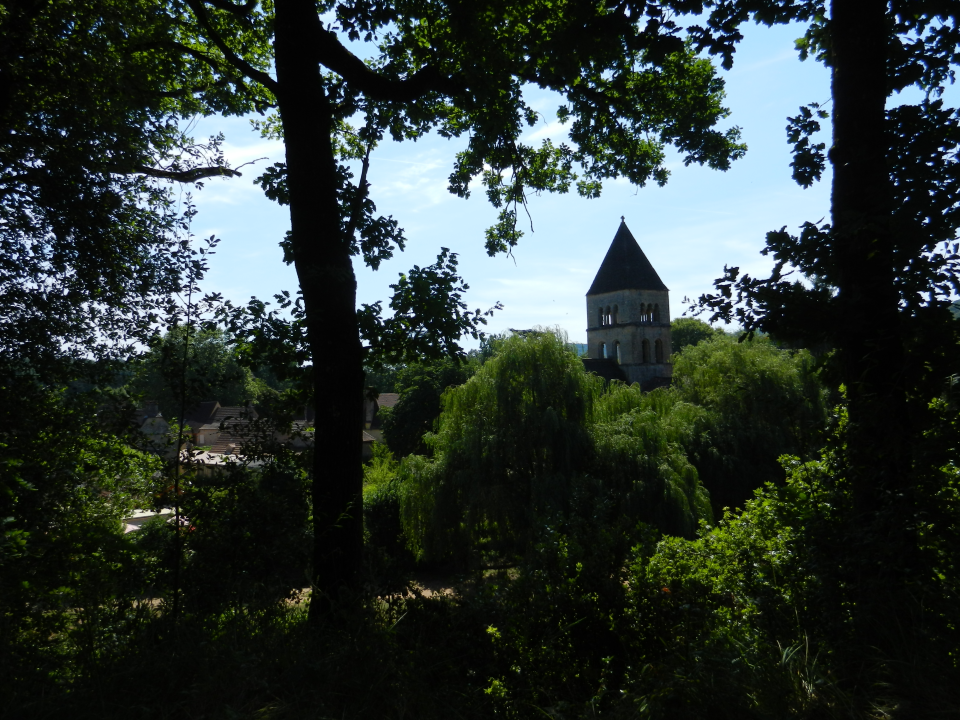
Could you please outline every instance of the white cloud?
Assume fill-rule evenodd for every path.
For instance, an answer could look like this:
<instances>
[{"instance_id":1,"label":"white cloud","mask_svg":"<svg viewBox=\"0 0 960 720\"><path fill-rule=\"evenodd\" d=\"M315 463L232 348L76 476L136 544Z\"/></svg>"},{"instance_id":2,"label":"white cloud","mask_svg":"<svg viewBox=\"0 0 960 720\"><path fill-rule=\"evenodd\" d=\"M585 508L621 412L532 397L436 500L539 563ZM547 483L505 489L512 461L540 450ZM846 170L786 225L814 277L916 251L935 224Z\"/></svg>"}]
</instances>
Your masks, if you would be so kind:
<instances>
[{"instance_id":1,"label":"white cloud","mask_svg":"<svg viewBox=\"0 0 960 720\"><path fill-rule=\"evenodd\" d=\"M277 141L260 140L247 144L237 144L230 142L225 142L222 147L224 154L231 166L235 167L262 158L267 158L256 163L256 167L262 169L275 162L284 160L284 147L282 143Z\"/></svg>"},{"instance_id":2,"label":"white cloud","mask_svg":"<svg viewBox=\"0 0 960 720\"><path fill-rule=\"evenodd\" d=\"M447 180L449 160L441 157L438 151L429 151L418 156L411 160L404 160L388 157L372 157L369 178L379 205L379 200L387 200L394 205L400 200L407 211L416 212L435 206L453 198L447 190Z\"/></svg>"},{"instance_id":3,"label":"white cloud","mask_svg":"<svg viewBox=\"0 0 960 720\"><path fill-rule=\"evenodd\" d=\"M741 75L753 72L770 66L788 61L796 61L798 57L796 49L789 49L767 57L761 60L746 64L735 65L728 73L728 77Z\"/></svg>"},{"instance_id":4,"label":"white cloud","mask_svg":"<svg viewBox=\"0 0 960 720\"><path fill-rule=\"evenodd\" d=\"M567 127L557 120L539 127L523 137L521 141L524 143L534 143L548 138L554 141L555 145L561 142L566 142L569 140Z\"/></svg>"}]
</instances>

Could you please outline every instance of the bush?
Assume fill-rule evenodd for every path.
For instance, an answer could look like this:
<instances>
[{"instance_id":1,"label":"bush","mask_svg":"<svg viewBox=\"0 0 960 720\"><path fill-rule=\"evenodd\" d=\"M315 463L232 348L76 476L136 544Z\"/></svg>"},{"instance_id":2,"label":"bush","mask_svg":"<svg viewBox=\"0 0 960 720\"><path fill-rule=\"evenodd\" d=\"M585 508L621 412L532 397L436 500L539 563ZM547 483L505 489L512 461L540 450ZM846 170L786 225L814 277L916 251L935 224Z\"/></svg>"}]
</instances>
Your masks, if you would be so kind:
<instances>
[{"instance_id":1,"label":"bush","mask_svg":"<svg viewBox=\"0 0 960 720\"><path fill-rule=\"evenodd\" d=\"M181 508L184 517L182 586L187 607L211 613L229 607L259 607L277 602L307 585L306 575L312 543L305 483L306 475L294 457L279 455L255 469L238 464L185 477Z\"/></svg>"}]
</instances>

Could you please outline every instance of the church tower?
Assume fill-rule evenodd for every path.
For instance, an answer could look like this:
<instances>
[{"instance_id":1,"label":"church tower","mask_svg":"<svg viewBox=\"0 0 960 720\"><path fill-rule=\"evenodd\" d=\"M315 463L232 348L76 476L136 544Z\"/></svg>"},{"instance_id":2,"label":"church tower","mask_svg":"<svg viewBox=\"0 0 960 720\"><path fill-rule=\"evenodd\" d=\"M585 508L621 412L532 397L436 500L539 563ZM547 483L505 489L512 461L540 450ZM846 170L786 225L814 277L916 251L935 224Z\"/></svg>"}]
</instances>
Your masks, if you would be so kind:
<instances>
[{"instance_id":1,"label":"church tower","mask_svg":"<svg viewBox=\"0 0 960 720\"><path fill-rule=\"evenodd\" d=\"M665 383L672 376L669 303L668 290L622 219L621 223L586 297L588 326L587 330L588 356L594 359L610 359L617 363L630 383L639 383L644 389Z\"/></svg>"}]
</instances>

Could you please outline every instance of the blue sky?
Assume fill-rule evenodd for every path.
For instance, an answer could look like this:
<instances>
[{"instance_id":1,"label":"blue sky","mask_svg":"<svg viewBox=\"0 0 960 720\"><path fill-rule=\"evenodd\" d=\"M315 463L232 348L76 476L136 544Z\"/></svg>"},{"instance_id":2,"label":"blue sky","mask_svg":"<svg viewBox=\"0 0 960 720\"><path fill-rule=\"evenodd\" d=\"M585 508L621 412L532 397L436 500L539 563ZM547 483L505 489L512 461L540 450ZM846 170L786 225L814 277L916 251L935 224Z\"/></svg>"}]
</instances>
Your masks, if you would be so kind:
<instances>
[{"instance_id":1,"label":"blue sky","mask_svg":"<svg viewBox=\"0 0 960 720\"><path fill-rule=\"evenodd\" d=\"M442 246L459 253L461 273L471 288L465 299L471 308L488 308L500 301L504 306L489 322L488 331L559 325L574 342L586 339L585 294L619 225L621 214L670 291L673 318L686 311L681 299L708 292L726 264L754 274L764 273L771 265L760 253L766 231L822 219L829 213L829 171L817 185L804 191L791 180L785 131L786 121L803 104L829 101L829 72L818 63L798 60L792 43L804 30L794 27L748 27L731 71L725 73L729 125L738 125L749 150L727 173L694 166L684 167L678 156L670 161L671 178L665 187L636 188L623 181L608 182L600 198L588 201L573 194L533 197L530 206L534 231L524 225L525 235L511 257L488 258L483 248L483 232L497 217L481 191L465 201L448 194L446 185L455 154L463 143L430 136L415 142L385 143L371 155L371 195L381 214L394 216L405 230L409 246L375 272L358 266L358 302L388 301L390 284L413 265L431 265ZM262 140L244 118L208 118L197 123L194 133L199 138L222 131L226 138L225 152L234 166L262 157L269 158L242 169L243 177L210 181L193 197L199 211L192 228L198 237L217 236L222 240L204 284L205 291L222 293L236 303L254 296L266 299L283 289L296 291L294 269L283 264L279 243L289 226L287 211L266 199L252 181L264 167L284 158L281 144ZM544 92L531 98L547 120L530 130L528 138L565 139L563 127L551 120L559 101ZM826 123L823 140L829 142Z\"/></svg>"}]
</instances>

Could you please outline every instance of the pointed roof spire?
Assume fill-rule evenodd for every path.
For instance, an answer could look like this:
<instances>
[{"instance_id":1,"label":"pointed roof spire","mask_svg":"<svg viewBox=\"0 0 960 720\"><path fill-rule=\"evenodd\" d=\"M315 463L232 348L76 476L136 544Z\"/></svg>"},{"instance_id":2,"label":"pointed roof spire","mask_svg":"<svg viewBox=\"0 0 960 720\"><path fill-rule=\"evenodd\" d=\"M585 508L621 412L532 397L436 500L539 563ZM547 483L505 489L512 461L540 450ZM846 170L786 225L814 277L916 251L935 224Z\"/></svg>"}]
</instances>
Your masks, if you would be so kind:
<instances>
[{"instance_id":1,"label":"pointed roof spire","mask_svg":"<svg viewBox=\"0 0 960 720\"><path fill-rule=\"evenodd\" d=\"M663 291L668 290L643 252L621 216L621 223L587 295L594 295L628 289L652 290Z\"/></svg>"}]
</instances>

